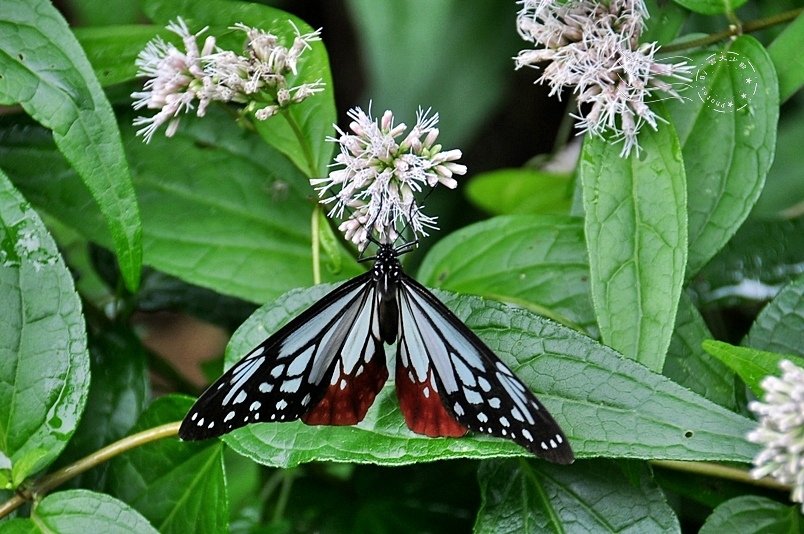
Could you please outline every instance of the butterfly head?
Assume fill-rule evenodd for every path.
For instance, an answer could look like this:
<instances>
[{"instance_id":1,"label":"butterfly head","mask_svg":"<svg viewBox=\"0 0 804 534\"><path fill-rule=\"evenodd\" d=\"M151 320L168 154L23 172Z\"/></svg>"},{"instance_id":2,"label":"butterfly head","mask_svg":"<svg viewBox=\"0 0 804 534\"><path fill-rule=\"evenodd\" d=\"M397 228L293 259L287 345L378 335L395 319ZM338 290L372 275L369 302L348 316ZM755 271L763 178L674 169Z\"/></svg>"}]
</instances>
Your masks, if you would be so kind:
<instances>
[{"instance_id":1,"label":"butterfly head","mask_svg":"<svg viewBox=\"0 0 804 534\"><path fill-rule=\"evenodd\" d=\"M398 258L399 251L389 244L381 244L374 258L374 263L372 271L374 280L379 286L385 294L390 294L395 287L398 280L399 280L402 268Z\"/></svg>"}]
</instances>

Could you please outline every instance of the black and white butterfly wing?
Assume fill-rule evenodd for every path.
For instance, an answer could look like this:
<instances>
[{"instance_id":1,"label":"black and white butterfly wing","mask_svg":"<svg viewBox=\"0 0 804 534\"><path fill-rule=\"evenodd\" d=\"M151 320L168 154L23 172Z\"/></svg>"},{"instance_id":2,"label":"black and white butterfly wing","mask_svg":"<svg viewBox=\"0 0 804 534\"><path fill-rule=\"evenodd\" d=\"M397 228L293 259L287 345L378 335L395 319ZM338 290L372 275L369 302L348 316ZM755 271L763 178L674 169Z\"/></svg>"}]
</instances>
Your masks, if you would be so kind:
<instances>
[{"instance_id":1,"label":"black and white butterfly wing","mask_svg":"<svg viewBox=\"0 0 804 534\"><path fill-rule=\"evenodd\" d=\"M409 427L416 432L431 435L461 435L468 429L512 440L539 456L556 463L567 464L574 460L574 454L563 432L544 406L533 394L491 350L442 303L424 287L406 275L401 275L398 288L399 326L396 384L401 409Z\"/></svg>"},{"instance_id":2,"label":"black and white butterfly wing","mask_svg":"<svg viewBox=\"0 0 804 534\"><path fill-rule=\"evenodd\" d=\"M181 439L194 440L215 437L253 422L292 421L300 418L309 424L352 425L361 421L388 376L379 325L377 291L369 272L341 285L264 341L225 373L201 395L182 422L179 432Z\"/></svg>"}]
</instances>

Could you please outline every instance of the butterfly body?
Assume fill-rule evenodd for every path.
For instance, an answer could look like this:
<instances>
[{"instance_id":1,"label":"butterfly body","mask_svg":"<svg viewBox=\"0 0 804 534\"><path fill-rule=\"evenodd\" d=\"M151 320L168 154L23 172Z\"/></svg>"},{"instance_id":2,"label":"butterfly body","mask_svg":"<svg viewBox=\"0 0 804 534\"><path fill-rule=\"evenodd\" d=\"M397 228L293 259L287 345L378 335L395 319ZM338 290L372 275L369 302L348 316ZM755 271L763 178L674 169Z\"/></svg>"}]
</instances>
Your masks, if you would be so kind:
<instances>
[{"instance_id":1,"label":"butterfly body","mask_svg":"<svg viewBox=\"0 0 804 534\"><path fill-rule=\"evenodd\" d=\"M306 424L352 425L361 421L388 377L383 344L397 344L395 384L402 414L411 431L430 436L462 436L469 430L510 439L541 457L557 463L572 463L574 456L563 432L535 396L469 328L465 325L429 291L403 272L398 256L401 250L380 244L372 270L344 283L260 344L204 392L183 421L178 435L184 439L202 439L217 436L251 423L302 419Z\"/></svg>"}]
</instances>

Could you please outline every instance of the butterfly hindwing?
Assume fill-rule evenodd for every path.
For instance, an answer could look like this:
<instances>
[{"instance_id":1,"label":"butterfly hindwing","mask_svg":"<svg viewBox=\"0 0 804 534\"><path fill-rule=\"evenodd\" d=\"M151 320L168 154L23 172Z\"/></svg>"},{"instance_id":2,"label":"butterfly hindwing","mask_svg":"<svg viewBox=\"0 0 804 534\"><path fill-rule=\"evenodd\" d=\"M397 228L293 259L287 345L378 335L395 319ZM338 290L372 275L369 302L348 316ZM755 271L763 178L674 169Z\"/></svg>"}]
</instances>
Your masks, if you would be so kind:
<instances>
[{"instance_id":1,"label":"butterfly hindwing","mask_svg":"<svg viewBox=\"0 0 804 534\"><path fill-rule=\"evenodd\" d=\"M289 421L301 418L310 424L355 424L362 419L388 376L377 317L377 293L369 272L341 285L263 342L230 369L204 392L182 422L179 434L185 440L204 439L220 435L253 422Z\"/></svg>"},{"instance_id":2,"label":"butterfly hindwing","mask_svg":"<svg viewBox=\"0 0 804 534\"><path fill-rule=\"evenodd\" d=\"M410 428L414 431L430 435L458 435L458 428L464 428L512 440L534 453L556 463L572 463L574 456L565 436L545 407L487 346L428 290L406 275L401 275L398 289L400 330L397 359L397 389L402 411ZM421 428L432 430L431 419L448 431L441 433L420 432ZM455 421L453 425L442 422L445 413ZM440 399L442 414L434 405L433 398Z\"/></svg>"}]
</instances>

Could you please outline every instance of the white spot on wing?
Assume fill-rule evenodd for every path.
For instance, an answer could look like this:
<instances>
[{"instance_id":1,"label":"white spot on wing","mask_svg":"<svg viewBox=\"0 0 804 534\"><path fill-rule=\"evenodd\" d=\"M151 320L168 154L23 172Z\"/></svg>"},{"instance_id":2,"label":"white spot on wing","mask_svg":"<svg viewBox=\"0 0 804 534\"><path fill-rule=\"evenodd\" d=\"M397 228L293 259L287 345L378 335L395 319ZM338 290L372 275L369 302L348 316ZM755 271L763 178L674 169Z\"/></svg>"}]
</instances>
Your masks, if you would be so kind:
<instances>
[{"instance_id":1,"label":"white spot on wing","mask_svg":"<svg viewBox=\"0 0 804 534\"><path fill-rule=\"evenodd\" d=\"M477 418L479 421L484 423L488 421L488 417L482 412L481 412L477 414Z\"/></svg>"},{"instance_id":2,"label":"white spot on wing","mask_svg":"<svg viewBox=\"0 0 804 534\"><path fill-rule=\"evenodd\" d=\"M489 382L483 377L478 377L477 381L481 388L484 392L489 392L491 388L491 386Z\"/></svg>"},{"instance_id":3,"label":"white spot on wing","mask_svg":"<svg viewBox=\"0 0 804 534\"><path fill-rule=\"evenodd\" d=\"M423 390L423 394L425 398L429 398L430 394L430 392L429 387L424 387Z\"/></svg>"},{"instance_id":4,"label":"white spot on wing","mask_svg":"<svg viewBox=\"0 0 804 534\"><path fill-rule=\"evenodd\" d=\"M463 416L465 412L460 404L456 402L454 405L453 410L458 416Z\"/></svg>"},{"instance_id":5,"label":"white spot on wing","mask_svg":"<svg viewBox=\"0 0 804 534\"><path fill-rule=\"evenodd\" d=\"M278 410L282 410L289 405L288 404L284 399L282 399L276 403L276 407Z\"/></svg>"},{"instance_id":6,"label":"white spot on wing","mask_svg":"<svg viewBox=\"0 0 804 534\"><path fill-rule=\"evenodd\" d=\"M261 403L258 401L254 401L250 406L250 411L254 411L258 410L261 406Z\"/></svg>"},{"instance_id":7,"label":"white spot on wing","mask_svg":"<svg viewBox=\"0 0 804 534\"><path fill-rule=\"evenodd\" d=\"M235 412L233 411L229 411L231 412L228 412L224 419L224 421L225 423L231 420L235 417Z\"/></svg>"},{"instance_id":8,"label":"white spot on wing","mask_svg":"<svg viewBox=\"0 0 804 534\"><path fill-rule=\"evenodd\" d=\"M273 389L273 385L266 382L263 382L259 384L259 391L263 393L267 393L271 391Z\"/></svg>"},{"instance_id":9,"label":"white spot on wing","mask_svg":"<svg viewBox=\"0 0 804 534\"><path fill-rule=\"evenodd\" d=\"M303 378L299 377L287 381L281 384L280 391L285 392L293 392L297 391L301 383L302 379Z\"/></svg>"},{"instance_id":10,"label":"white spot on wing","mask_svg":"<svg viewBox=\"0 0 804 534\"><path fill-rule=\"evenodd\" d=\"M508 427L510 426L510 422L509 421L506 417L502 416L504 417L500 417L500 422L503 426Z\"/></svg>"},{"instance_id":11,"label":"white spot on wing","mask_svg":"<svg viewBox=\"0 0 804 534\"><path fill-rule=\"evenodd\" d=\"M475 404L479 404L483 401L482 396L478 393L470 389L464 388L464 393L466 398L470 403Z\"/></svg>"},{"instance_id":12,"label":"white spot on wing","mask_svg":"<svg viewBox=\"0 0 804 534\"><path fill-rule=\"evenodd\" d=\"M492 408L497 409L500 407L500 399L496 397L489 399L489 404Z\"/></svg>"},{"instance_id":13,"label":"white spot on wing","mask_svg":"<svg viewBox=\"0 0 804 534\"><path fill-rule=\"evenodd\" d=\"M192 415L191 420L194 421L197 419L198 413L199 412L197 412Z\"/></svg>"},{"instance_id":14,"label":"white spot on wing","mask_svg":"<svg viewBox=\"0 0 804 534\"><path fill-rule=\"evenodd\" d=\"M297 376L303 373L307 366L311 358L314 351L315 346L311 346L301 354L294 359L290 364L288 368L287 374L290 376Z\"/></svg>"},{"instance_id":15,"label":"white spot on wing","mask_svg":"<svg viewBox=\"0 0 804 534\"><path fill-rule=\"evenodd\" d=\"M247 396L246 392L242 390L237 394L237 395L234 400L234 404L238 404L241 403L246 400Z\"/></svg>"}]
</instances>

